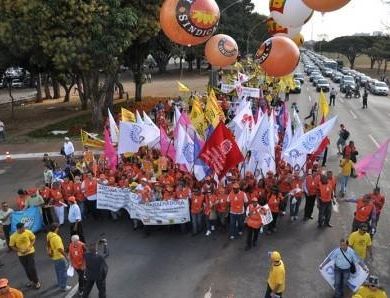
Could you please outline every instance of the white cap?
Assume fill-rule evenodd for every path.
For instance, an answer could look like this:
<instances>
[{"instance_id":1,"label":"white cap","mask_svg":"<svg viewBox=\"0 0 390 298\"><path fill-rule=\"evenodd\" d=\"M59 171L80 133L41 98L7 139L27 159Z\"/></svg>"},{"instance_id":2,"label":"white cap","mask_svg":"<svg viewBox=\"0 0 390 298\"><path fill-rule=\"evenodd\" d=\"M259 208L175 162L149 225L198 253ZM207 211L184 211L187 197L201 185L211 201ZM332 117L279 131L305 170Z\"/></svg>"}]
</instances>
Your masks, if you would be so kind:
<instances>
[{"instance_id":1,"label":"white cap","mask_svg":"<svg viewBox=\"0 0 390 298\"><path fill-rule=\"evenodd\" d=\"M79 236L77 235L72 235L71 237L71 241L74 242L75 242L79 241Z\"/></svg>"},{"instance_id":2,"label":"white cap","mask_svg":"<svg viewBox=\"0 0 390 298\"><path fill-rule=\"evenodd\" d=\"M147 182L147 179L146 178L142 178L141 181L146 182Z\"/></svg>"},{"instance_id":3,"label":"white cap","mask_svg":"<svg viewBox=\"0 0 390 298\"><path fill-rule=\"evenodd\" d=\"M69 137L65 137L65 139L64 137L65 141L69 141L70 140Z\"/></svg>"}]
</instances>

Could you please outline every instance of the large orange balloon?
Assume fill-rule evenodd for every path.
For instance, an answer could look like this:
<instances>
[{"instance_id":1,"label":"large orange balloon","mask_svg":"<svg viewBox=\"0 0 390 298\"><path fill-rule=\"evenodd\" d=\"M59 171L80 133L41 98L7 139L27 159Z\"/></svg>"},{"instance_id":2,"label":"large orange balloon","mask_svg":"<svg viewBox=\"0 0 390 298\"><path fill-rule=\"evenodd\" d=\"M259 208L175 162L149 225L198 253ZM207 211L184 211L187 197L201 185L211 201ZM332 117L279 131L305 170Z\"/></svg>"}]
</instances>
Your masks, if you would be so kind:
<instances>
[{"instance_id":1,"label":"large orange balloon","mask_svg":"<svg viewBox=\"0 0 390 298\"><path fill-rule=\"evenodd\" d=\"M162 29L169 39L176 43L187 46L196 45L200 44L208 40L214 33L217 27L220 16L220 12L217 3L213 0L165 0L160 11L160 23Z\"/></svg>"},{"instance_id":2,"label":"large orange balloon","mask_svg":"<svg viewBox=\"0 0 390 298\"><path fill-rule=\"evenodd\" d=\"M232 64L236 61L238 54L238 47L236 41L231 37L227 35L222 34L218 34L209 39L206 44L205 49L205 55L209 63L214 66L224 67Z\"/></svg>"},{"instance_id":3,"label":"large orange balloon","mask_svg":"<svg viewBox=\"0 0 390 298\"><path fill-rule=\"evenodd\" d=\"M267 75L275 77L279 77L287 75L291 73L295 68L298 65L300 54L299 50L297 46L292 40L287 37L281 36L275 36L268 39L264 42L256 53L256 57L259 61L260 65Z\"/></svg>"},{"instance_id":4,"label":"large orange balloon","mask_svg":"<svg viewBox=\"0 0 390 298\"><path fill-rule=\"evenodd\" d=\"M328 12L333 11L339 9L344 6L350 2L350 0L303 0L303 1L306 5L314 10L322 12Z\"/></svg>"}]
</instances>

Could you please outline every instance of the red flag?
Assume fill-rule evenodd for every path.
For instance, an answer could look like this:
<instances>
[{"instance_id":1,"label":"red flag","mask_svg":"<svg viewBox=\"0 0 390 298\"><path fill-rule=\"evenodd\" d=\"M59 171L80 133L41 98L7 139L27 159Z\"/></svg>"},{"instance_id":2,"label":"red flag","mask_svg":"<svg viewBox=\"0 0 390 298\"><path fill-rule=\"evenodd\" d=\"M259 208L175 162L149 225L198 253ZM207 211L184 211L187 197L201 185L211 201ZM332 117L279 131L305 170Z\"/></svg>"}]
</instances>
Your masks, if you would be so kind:
<instances>
[{"instance_id":1,"label":"red flag","mask_svg":"<svg viewBox=\"0 0 390 298\"><path fill-rule=\"evenodd\" d=\"M228 170L234 167L245 159L235 141L234 137L228 128L221 122L220 122L206 142L199 155L200 158L217 174L220 179L225 175Z\"/></svg>"},{"instance_id":2,"label":"red flag","mask_svg":"<svg viewBox=\"0 0 390 298\"><path fill-rule=\"evenodd\" d=\"M316 152L315 150L311 156L312 161L313 160L318 156L322 154L328 145L330 145L330 141L328 137L325 137L320 144L316 150ZM325 121L324 115L321 119L320 124L323 124Z\"/></svg>"}]
</instances>

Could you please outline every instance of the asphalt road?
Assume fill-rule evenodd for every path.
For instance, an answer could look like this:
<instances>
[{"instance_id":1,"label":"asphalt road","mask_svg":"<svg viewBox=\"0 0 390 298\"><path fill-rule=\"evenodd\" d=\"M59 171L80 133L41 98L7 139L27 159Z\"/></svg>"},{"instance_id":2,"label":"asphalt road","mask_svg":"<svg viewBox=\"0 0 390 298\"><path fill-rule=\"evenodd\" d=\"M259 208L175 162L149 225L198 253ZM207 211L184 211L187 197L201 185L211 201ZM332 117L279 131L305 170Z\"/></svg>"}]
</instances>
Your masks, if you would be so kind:
<instances>
[{"instance_id":1,"label":"asphalt road","mask_svg":"<svg viewBox=\"0 0 390 298\"><path fill-rule=\"evenodd\" d=\"M318 266L326 256L338 243L340 238L347 236L350 231L355 204L340 202L340 213L333 213L331 222L335 225L332 229L317 229L315 221L290 223L287 217L280 219L278 233L271 236L261 235L258 247L248 252L244 251L244 239L229 241L226 233L219 231L208 238L204 236L191 237L189 233L184 235L174 229L169 230L165 228L153 231L150 237L145 238L142 232L133 230L130 222L125 216L117 223L108 219L98 222L90 221L85 224L87 240L98 239L101 233L105 233L109 242L110 254L107 260L110 268L107 281L108 297L157 298L193 298L205 297L205 293L211 288L212 297L256 298L264 296L269 265L267 251L276 250L281 252L287 271L287 288L285 297L294 298L320 298L332 297L332 291L320 275ZM339 115L338 121L345 124L351 135L361 156L374 151L380 143L390 136L388 129L390 122L390 98L369 95L367 110L361 110L361 100L348 100L341 98L339 93L335 108L331 107L331 115ZM54 287L55 282L54 269L44 249L44 233L39 233L38 238L36 260L43 288L39 291L23 289L25 277L15 255L11 253L1 253L1 260L6 265L0 268L0 276L7 276L12 284L25 290L25 297L65 297L62 293L56 291ZM0 163L0 179L1 199L10 200L18 187L32 185L40 179L42 167L40 161L17 161L12 164ZM383 212L374 241L374 259L369 264L371 271L379 276L382 285L390 291L390 232L388 228L390 221L390 208L388 202ZM301 94L290 96L290 104L295 100L299 105L301 118L308 114L310 106L320 97L306 81ZM377 177L370 177L370 180L350 180L347 197L360 195L371 191ZM336 154L337 126L331 137L331 144L328 156L328 167L339 173L338 164L339 158ZM389 179L390 175L390 162L386 161L380 185L387 198L390 193ZM68 239L68 228L64 226L62 232ZM313 217L317 218L317 209ZM70 284L74 285L76 281L72 280ZM98 297L94 294L90 297Z\"/></svg>"}]
</instances>

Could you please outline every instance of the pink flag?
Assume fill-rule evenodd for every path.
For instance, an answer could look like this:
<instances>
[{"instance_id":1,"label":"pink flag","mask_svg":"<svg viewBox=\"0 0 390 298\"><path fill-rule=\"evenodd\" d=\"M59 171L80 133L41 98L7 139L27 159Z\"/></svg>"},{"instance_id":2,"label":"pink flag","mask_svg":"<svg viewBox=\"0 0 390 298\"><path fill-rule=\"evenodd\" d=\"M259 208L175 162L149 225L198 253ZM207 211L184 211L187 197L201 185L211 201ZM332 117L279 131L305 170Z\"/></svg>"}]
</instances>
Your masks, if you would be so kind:
<instances>
[{"instance_id":1,"label":"pink flag","mask_svg":"<svg viewBox=\"0 0 390 298\"><path fill-rule=\"evenodd\" d=\"M188 116L185 112L182 112L180 117L176 124L175 128L174 129L174 136L175 140L176 140L178 136L179 126L180 125L184 128L191 138L193 138L195 131L193 127L189 117Z\"/></svg>"},{"instance_id":2,"label":"pink flag","mask_svg":"<svg viewBox=\"0 0 390 298\"><path fill-rule=\"evenodd\" d=\"M166 156L172 159L173 160L175 160L176 153L174 145L173 140L169 139L165 130L161 127L160 128L160 146L161 154L162 156Z\"/></svg>"},{"instance_id":3,"label":"pink flag","mask_svg":"<svg viewBox=\"0 0 390 298\"><path fill-rule=\"evenodd\" d=\"M104 137L105 141L104 150L105 155L108 161L108 165L110 169L115 171L117 167L118 162L118 158L116 150L112 143L111 138L109 132L107 128L105 128L104 133Z\"/></svg>"},{"instance_id":4,"label":"pink flag","mask_svg":"<svg viewBox=\"0 0 390 298\"><path fill-rule=\"evenodd\" d=\"M387 153L389 144L390 143L390 139L389 139L382 143L376 151L372 154L370 154L361 159L355 166L356 173L357 173L359 177L369 174L374 174L379 175L381 172L383 168Z\"/></svg>"}]
</instances>

